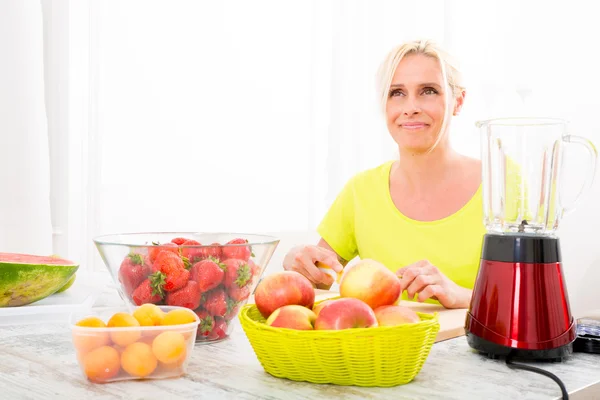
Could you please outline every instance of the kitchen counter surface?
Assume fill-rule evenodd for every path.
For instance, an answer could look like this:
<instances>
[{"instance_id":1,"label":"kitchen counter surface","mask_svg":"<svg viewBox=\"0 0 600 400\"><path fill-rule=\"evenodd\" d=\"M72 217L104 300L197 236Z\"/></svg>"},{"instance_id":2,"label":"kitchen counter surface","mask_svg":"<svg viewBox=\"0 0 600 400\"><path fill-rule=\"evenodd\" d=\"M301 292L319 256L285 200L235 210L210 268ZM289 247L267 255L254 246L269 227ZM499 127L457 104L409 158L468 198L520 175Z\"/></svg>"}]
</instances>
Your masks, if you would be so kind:
<instances>
[{"instance_id":1,"label":"kitchen counter surface","mask_svg":"<svg viewBox=\"0 0 600 400\"><path fill-rule=\"evenodd\" d=\"M531 372L509 369L502 361L490 360L473 352L462 337L436 343L421 371L412 383L392 388L369 388L322 385L291 381L275 378L264 372L238 322L230 339L214 344L196 346L186 376L180 379L119 382L100 385L91 383L83 378L76 361L67 323L48 323L0 327L0 398L13 400L22 399L164 399L168 398L187 399L319 399L323 398L362 399L560 399L559 386L548 378ZM563 381L572 399L600 399L600 355L576 353L564 363L543 364L539 366L558 375ZM119 305L119 298L113 290L103 294L96 304L103 306Z\"/></svg>"}]
</instances>

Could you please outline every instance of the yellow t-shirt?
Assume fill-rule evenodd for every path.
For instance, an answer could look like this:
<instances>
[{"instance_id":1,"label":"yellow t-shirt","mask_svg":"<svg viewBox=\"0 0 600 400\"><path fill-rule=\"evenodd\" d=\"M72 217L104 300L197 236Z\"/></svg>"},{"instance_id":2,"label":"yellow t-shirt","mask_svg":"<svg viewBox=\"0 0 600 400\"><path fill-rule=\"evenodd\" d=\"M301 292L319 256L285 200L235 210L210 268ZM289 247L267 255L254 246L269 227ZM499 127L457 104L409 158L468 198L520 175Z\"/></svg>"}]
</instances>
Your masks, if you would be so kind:
<instances>
[{"instance_id":1,"label":"yellow t-shirt","mask_svg":"<svg viewBox=\"0 0 600 400\"><path fill-rule=\"evenodd\" d=\"M394 204L389 189L389 181L390 171L393 161L389 161L377 167L361 172L350 179L329 209L317 230L321 237L343 258L349 261L356 257L373 259L382 263L394 272L398 269L420 260L427 259L449 278L459 285L472 290L479 267L483 236L486 232L483 221L482 192L481 185L473 197L457 212L445 218L433 221L419 221L409 218L401 213ZM402 296L406 300L406 291ZM439 303L430 299L430 303Z\"/></svg>"}]
</instances>

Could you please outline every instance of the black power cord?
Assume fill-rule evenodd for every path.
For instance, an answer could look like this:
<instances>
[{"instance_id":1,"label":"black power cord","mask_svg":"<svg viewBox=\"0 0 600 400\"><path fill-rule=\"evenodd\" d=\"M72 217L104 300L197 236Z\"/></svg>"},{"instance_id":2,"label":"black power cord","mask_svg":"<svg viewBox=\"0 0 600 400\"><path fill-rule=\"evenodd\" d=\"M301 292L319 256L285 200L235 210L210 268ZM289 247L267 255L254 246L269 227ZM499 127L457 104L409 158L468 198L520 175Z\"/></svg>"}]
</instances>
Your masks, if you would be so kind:
<instances>
[{"instance_id":1,"label":"black power cord","mask_svg":"<svg viewBox=\"0 0 600 400\"><path fill-rule=\"evenodd\" d=\"M548 377L555 381L559 386L561 390L562 394L562 400L568 400L569 396L565 386L563 382L555 375L548 371L535 367L519 363L515 363L512 361L513 355L511 352L506 358L506 364L509 368L514 369L520 369L528 371L537 373Z\"/></svg>"}]
</instances>

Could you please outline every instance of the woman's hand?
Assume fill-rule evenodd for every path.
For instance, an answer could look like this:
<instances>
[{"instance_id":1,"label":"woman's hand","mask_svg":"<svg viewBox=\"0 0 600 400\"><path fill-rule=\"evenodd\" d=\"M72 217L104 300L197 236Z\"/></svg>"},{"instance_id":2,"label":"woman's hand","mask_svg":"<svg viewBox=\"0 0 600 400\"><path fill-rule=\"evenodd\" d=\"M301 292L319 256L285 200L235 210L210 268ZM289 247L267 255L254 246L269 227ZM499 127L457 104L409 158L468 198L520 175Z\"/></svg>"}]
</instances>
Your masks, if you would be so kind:
<instances>
[{"instance_id":1,"label":"woman's hand","mask_svg":"<svg viewBox=\"0 0 600 400\"><path fill-rule=\"evenodd\" d=\"M309 279L313 285L319 289L329 289L335 281L333 277L319 269L316 265L317 262L323 263L331 267L336 273L342 271L343 267L339 261L336 253L320 246L307 245L292 248L287 254L283 261L283 266L285 270L291 271L295 271L303 275Z\"/></svg>"},{"instance_id":2,"label":"woman's hand","mask_svg":"<svg viewBox=\"0 0 600 400\"><path fill-rule=\"evenodd\" d=\"M400 279L402 291L406 290L409 299L413 299L418 292L417 301L422 302L430 298L438 301L446 308L469 308L472 291L458 285L439 271L439 269L426 260L422 260L402 268L395 272Z\"/></svg>"}]
</instances>

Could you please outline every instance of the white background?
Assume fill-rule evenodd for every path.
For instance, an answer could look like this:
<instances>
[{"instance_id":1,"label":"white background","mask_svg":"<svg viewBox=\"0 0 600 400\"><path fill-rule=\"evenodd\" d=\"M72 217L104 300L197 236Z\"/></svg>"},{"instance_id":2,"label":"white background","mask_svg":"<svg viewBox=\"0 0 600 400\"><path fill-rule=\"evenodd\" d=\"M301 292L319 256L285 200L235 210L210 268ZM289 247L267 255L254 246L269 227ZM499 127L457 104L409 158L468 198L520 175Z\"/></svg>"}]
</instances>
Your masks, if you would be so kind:
<instances>
[{"instance_id":1,"label":"white background","mask_svg":"<svg viewBox=\"0 0 600 400\"><path fill-rule=\"evenodd\" d=\"M505 1L265 1L9 1L0 4L0 49L4 55L0 67L0 168L4 192L0 199L0 251L52 252L82 261L83 268L104 269L91 240L99 234L128 231L167 230L274 232L284 239L270 266L277 269L288 245L315 239L314 229L345 181L355 173L395 157L396 150L377 111L374 75L379 63L389 49L404 40L426 37L437 40L461 61L468 95L463 113L453 121L452 140L460 152L479 157L479 137L473 122L486 118L523 115L562 117L571 120L572 132L600 143L600 129L597 118L600 107L600 60L597 54L599 32L591 2ZM600 280L600 248L596 225L600 222L598 178L582 205L564 220L560 230L568 283L574 309L599 308L595 287ZM586 153L574 149L566 164L572 178L565 196L582 182Z\"/></svg>"}]
</instances>

